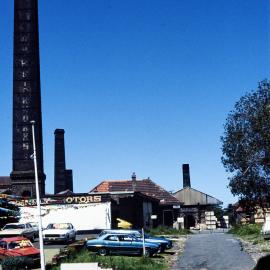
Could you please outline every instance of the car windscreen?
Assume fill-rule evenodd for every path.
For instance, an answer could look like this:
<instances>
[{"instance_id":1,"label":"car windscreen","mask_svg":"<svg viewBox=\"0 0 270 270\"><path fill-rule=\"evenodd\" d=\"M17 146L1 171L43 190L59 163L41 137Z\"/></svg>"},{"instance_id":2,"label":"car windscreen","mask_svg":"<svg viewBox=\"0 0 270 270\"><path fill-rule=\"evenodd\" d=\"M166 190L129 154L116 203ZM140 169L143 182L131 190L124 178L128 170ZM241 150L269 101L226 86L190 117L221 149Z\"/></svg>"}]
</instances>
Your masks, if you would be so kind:
<instances>
[{"instance_id":1,"label":"car windscreen","mask_svg":"<svg viewBox=\"0 0 270 270\"><path fill-rule=\"evenodd\" d=\"M21 240L19 241L13 241L8 243L8 249L13 249L22 248L31 247L33 246L29 240Z\"/></svg>"},{"instance_id":2,"label":"car windscreen","mask_svg":"<svg viewBox=\"0 0 270 270\"><path fill-rule=\"evenodd\" d=\"M66 223L52 223L54 224L49 224L47 227L47 229L71 229L71 228L70 224Z\"/></svg>"},{"instance_id":3,"label":"car windscreen","mask_svg":"<svg viewBox=\"0 0 270 270\"><path fill-rule=\"evenodd\" d=\"M6 224L3 229L24 229L25 227L25 225L23 224Z\"/></svg>"}]
</instances>

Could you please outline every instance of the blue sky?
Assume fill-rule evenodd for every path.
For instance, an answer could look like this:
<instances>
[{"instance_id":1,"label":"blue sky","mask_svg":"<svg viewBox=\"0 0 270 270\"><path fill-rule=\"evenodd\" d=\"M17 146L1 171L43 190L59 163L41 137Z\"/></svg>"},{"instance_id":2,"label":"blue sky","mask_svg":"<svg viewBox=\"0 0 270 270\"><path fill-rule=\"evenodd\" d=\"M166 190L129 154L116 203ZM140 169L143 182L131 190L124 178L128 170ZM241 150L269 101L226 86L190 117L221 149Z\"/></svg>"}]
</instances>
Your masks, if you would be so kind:
<instances>
[{"instance_id":1,"label":"blue sky","mask_svg":"<svg viewBox=\"0 0 270 270\"><path fill-rule=\"evenodd\" d=\"M75 192L86 192L105 179L129 179L134 170L139 179L149 177L167 190L174 191L182 188L182 163L190 163L192 187L216 197L226 204L236 201L227 188L229 176L221 164L221 147L220 138L227 115L239 98L248 91L257 88L258 81L270 77L270 0L240 0L157 0L153 1L131 0L39 0L40 48L44 149L44 165L47 176L46 191L53 193L54 129L65 128L66 160L67 168L73 169ZM12 68L13 0L0 0L0 175L9 175L12 164L12 121Z\"/></svg>"}]
</instances>

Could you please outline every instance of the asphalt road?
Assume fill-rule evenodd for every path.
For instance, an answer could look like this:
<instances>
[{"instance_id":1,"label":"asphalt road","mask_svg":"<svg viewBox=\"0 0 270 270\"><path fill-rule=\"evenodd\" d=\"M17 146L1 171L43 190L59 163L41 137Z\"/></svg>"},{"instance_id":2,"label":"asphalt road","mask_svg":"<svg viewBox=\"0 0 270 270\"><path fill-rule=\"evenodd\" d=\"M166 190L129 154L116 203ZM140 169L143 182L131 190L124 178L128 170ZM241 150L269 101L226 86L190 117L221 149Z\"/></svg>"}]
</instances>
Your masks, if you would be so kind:
<instances>
[{"instance_id":1,"label":"asphalt road","mask_svg":"<svg viewBox=\"0 0 270 270\"><path fill-rule=\"evenodd\" d=\"M242 250L239 241L229 234L223 233L209 233L205 234L195 234L190 236L187 240L184 251L180 256L176 262L172 270L237 270L250 270L256 265L249 255Z\"/></svg>"},{"instance_id":2,"label":"asphalt road","mask_svg":"<svg viewBox=\"0 0 270 270\"><path fill-rule=\"evenodd\" d=\"M51 262L53 257L57 254L59 253L60 249L65 247L68 246L64 243L49 243L51 244L44 245L44 249L45 261L46 264ZM77 235L76 237L76 241L81 240L87 238L92 238L96 236L97 235ZM34 243L33 243L36 248L40 248L38 239L36 239ZM35 270L40 270L40 268L36 268Z\"/></svg>"},{"instance_id":3,"label":"asphalt road","mask_svg":"<svg viewBox=\"0 0 270 270\"><path fill-rule=\"evenodd\" d=\"M51 243L44 245L44 249L46 250L47 249L58 249L63 248L67 246L66 243L62 243L56 242L55 243ZM86 234L84 235L76 235L76 241L77 241L87 238L94 238L98 235L95 235L91 234L91 235ZM36 248L39 248L39 242L38 238L37 238L34 243L33 243Z\"/></svg>"}]
</instances>

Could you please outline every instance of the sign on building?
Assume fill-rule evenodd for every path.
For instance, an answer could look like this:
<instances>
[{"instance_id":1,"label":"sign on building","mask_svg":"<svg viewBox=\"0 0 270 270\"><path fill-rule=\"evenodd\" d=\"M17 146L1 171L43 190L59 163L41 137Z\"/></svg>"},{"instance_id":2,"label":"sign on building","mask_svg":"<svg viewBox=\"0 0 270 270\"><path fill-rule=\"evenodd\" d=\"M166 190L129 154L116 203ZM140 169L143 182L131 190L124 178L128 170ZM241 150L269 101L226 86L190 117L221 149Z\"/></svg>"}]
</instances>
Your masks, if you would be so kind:
<instances>
[{"instance_id":1,"label":"sign on building","mask_svg":"<svg viewBox=\"0 0 270 270\"><path fill-rule=\"evenodd\" d=\"M100 196L74 196L72 197L67 197L62 201L50 200L50 198L46 198L42 200L41 207L42 224L44 228L50 223L72 223L77 231L78 230L111 229L111 202L98 202L101 201ZM21 215L20 222L38 222L37 211L37 207L35 201L31 200L32 201L22 201L20 204L20 211Z\"/></svg>"}]
</instances>

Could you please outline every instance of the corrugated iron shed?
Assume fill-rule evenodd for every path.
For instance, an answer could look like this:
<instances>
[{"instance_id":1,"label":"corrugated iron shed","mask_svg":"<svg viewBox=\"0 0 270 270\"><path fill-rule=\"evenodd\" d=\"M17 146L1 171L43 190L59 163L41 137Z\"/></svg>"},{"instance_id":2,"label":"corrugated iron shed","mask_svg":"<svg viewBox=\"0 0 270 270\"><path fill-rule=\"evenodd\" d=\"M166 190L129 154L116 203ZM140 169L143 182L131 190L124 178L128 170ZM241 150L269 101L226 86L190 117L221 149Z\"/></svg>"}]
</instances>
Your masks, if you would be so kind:
<instances>
[{"instance_id":1,"label":"corrugated iron shed","mask_svg":"<svg viewBox=\"0 0 270 270\"><path fill-rule=\"evenodd\" d=\"M219 205L223 203L223 202L219 200L214 197L202 192L197 190L190 187L186 187L176 192L174 195L178 200L186 206L197 205Z\"/></svg>"}]
</instances>

